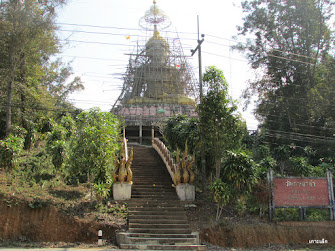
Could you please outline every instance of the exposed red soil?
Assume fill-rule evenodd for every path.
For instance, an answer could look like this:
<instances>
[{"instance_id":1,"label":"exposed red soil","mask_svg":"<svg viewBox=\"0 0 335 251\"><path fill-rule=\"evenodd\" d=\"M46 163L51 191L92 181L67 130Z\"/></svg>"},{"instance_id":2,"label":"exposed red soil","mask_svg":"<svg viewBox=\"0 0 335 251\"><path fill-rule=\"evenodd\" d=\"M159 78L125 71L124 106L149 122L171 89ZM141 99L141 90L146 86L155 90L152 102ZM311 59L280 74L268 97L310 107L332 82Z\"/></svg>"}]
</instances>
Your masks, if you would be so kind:
<instances>
[{"instance_id":1,"label":"exposed red soil","mask_svg":"<svg viewBox=\"0 0 335 251\"><path fill-rule=\"evenodd\" d=\"M205 243L209 243L216 246L240 248L259 248L259 250L263 250L264 246L269 247L285 247L290 246L299 247L320 248L329 248L335 245L335 221L315 222L300 221L294 222L283 222L271 223L266 219L261 219L256 215L249 215L239 216L230 208L225 208L222 216L219 222L215 222L216 205L210 202L202 200L198 200L193 203L196 207L187 207L188 217L191 223L192 230L199 232L201 241ZM323 240L327 240L328 244L309 244L309 240ZM272 250L272 248L266 248L265 250Z\"/></svg>"},{"instance_id":2,"label":"exposed red soil","mask_svg":"<svg viewBox=\"0 0 335 251\"><path fill-rule=\"evenodd\" d=\"M87 219L78 219L80 218L66 216L53 205L45 205L40 208L32 208L26 203L12 198L8 201L1 198L0 203L0 240L36 241L37 242L76 242L93 243L97 241L97 236L98 230L102 230L104 235L112 239L115 237L115 231L119 228L103 223L97 222L95 218Z\"/></svg>"},{"instance_id":3,"label":"exposed red soil","mask_svg":"<svg viewBox=\"0 0 335 251\"><path fill-rule=\"evenodd\" d=\"M318 224L314 224L311 222L304 222L295 227L295 224L289 225L266 224L258 225L253 224L249 225L232 225L205 229L201 231L201 239L212 244L225 247L240 247L244 248L249 247L262 247L266 245L273 244L285 245L289 244L301 246L309 246L309 240L327 240L329 244L314 244L310 246L318 246L322 245L323 247L335 245L335 230L334 232L335 222L318 222Z\"/></svg>"}]
</instances>

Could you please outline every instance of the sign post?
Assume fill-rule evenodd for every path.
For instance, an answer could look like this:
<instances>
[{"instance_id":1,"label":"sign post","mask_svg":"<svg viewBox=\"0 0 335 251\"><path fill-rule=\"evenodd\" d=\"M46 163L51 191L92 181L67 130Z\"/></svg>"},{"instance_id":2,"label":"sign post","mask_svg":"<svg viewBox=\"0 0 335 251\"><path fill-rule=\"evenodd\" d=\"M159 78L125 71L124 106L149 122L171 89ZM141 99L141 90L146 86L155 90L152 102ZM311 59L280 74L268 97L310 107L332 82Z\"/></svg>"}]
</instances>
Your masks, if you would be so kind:
<instances>
[{"instance_id":1,"label":"sign post","mask_svg":"<svg viewBox=\"0 0 335 251\"><path fill-rule=\"evenodd\" d=\"M273 171L270 169L268 176L272 195L270 200L269 211L270 221L273 219L275 208L299 208L301 220L306 218L306 208L329 208L330 219L334 221L334 196L332 178L332 174L327 170L327 177L308 178L288 177L273 178Z\"/></svg>"}]
</instances>

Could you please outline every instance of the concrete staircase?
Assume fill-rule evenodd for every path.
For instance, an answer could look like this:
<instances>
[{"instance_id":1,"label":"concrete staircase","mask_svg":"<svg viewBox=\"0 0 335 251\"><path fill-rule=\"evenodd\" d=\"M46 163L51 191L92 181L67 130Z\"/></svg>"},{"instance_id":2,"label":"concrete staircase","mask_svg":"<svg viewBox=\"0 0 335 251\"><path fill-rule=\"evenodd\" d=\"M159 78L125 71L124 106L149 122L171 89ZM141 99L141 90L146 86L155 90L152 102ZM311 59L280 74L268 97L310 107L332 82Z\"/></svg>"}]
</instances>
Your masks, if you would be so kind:
<instances>
[{"instance_id":1,"label":"concrete staircase","mask_svg":"<svg viewBox=\"0 0 335 251\"><path fill-rule=\"evenodd\" d=\"M199 244L199 238L197 233L192 233L184 208L184 203L180 201L172 185L173 183L163 161L152 147L134 145L134 157L132 169L133 175L132 197L128 204L129 215L128 232L117 234L117 239L121 249L161 250L206 250L206 246Z\"/></svg>"}]
</instances>

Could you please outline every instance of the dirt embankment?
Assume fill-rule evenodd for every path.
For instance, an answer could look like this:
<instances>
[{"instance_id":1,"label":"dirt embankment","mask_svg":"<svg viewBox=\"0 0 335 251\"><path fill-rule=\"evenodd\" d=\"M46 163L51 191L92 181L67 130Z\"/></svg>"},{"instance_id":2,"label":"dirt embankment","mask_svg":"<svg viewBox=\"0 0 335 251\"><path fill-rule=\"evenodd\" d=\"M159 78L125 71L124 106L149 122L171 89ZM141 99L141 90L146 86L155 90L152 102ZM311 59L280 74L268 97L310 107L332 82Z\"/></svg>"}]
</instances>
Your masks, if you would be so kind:
<instances>
[{"instance_id":1,"label":"dirt embankment","mask_svg":"<svg viewBox=\"0 0 335 251\"><path fill-rule=\"evenodd\" d=\"M284 222L286 223L274 224L276 223L268 224L251 224L247 225L241 224L224 226L204 229L201 231L200 238L204 241L218 246L239 248L260 247L271 244L282 245L291 245L317 247L326 247L335 246L335 222ZM311 240L315 244L310 244ZM322 243L323 240L328 243Z\"/></svg>"},{"instance_id":2,"label":"dirt embankment","mask_svg":"<svg viewBox=\"0 0 335 251\"><path fill-rule=\"evenodd\" d=\"M96 243L98 230L102 229L104 238L114 243L115 233L121 226L116 225L107 224L104 222L99 222L96 217L86 218L67 216L51 204L33 205L19 199L0 196L0 240L10 240L40 242ZM201 217L206 216L203 211L207 211L211 213L208 207L199 207L196 209L190 210L189 214L194 217L189 217L195 231L200 231L200 240L215 245L225 247L245 248L252 247L263 247L270 244L279 245L297 245L313 247L314 246L325 248L328 246L335 246L335 222L288 222L278 223L254 222L250 223L242 222L228 222L224 225L213 227L208 226L205 221L201 221ZM309 244L310 241L321 241L324 240L328 243L321 243Z\"/></svg>"},{"instance_id":3,"label":"dirt embankment","mask_svg":"<svg viewBox=\"0 0 335 251\"><path fill-rule=\"evenodd\" d=\"M14 198L7 199L2 197L0 200L0 240L15 240L24 241L26 240L38 242L68 242L73 243L77 242L92 243L97 242L97 234L100 229L103 231L104 236L108 236L108 240L113 240L115 236L116 227L97 222L95 218L89 219L78 219L75 217L66 216L55 207L51 205L43 205L38 208L34 208L26 202L19 201Z\"/></svg>"}]
</instances>

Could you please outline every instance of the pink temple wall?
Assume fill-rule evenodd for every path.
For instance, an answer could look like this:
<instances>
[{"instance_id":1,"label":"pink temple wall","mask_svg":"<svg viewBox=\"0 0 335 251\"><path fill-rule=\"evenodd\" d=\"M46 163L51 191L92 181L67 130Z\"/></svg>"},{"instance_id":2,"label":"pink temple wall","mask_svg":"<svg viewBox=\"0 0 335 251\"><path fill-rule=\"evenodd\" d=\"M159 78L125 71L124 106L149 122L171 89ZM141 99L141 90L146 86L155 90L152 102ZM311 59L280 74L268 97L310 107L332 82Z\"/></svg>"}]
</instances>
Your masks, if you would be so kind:
<instances>
[{"instance_id":1,"label":"pink temple wall","mask_svg":"<svg viewBox=\"0 0 335 251\"><path fill-rule=\"evenodd\" d=\"M157 111L160 110L165 110L164 116L169 117L174 115L175 114L183 114L182 111L183 110L181 106L177 106L172 108L172 109L168 106L164 106L158 105L160 106L147 106L141 107L137 106L128 108L126 107L121 108L121 109L118 113L119 115L124 116L140 116L138 115L147 116L156 116L158 115ZM194 107L190 107L187 115L193 117L197 116L196 112ZM177 108L178 109L173 109L173 108Z\"/></svg>"}]
</instances>

